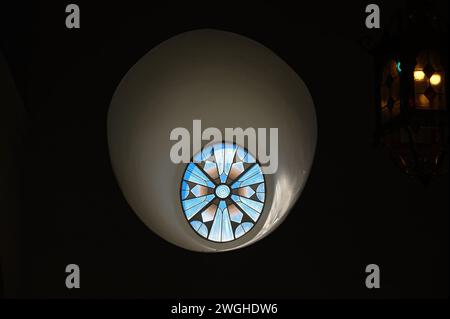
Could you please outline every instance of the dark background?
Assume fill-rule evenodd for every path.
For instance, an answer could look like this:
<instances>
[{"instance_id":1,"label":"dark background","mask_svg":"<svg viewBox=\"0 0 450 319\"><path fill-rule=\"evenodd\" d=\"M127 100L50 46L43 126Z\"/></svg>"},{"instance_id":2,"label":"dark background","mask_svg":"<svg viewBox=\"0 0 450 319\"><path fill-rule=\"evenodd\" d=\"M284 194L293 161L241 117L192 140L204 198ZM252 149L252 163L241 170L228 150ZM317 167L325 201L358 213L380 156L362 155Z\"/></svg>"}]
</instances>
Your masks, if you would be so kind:
<instances>
[{"instance_id":1,"label":"dark background","mask_svg":"<svg viewBox=\"0 0 450 319\"><path fill-rule=\"evenodd\" d=\"M378 32L365 29L365 7L369 1L300 1L296 5L255 3L241 4L188 1L156 5L149 2L113 1L75 1L81 8L81 29L65 29L65 6L71 2L15 2L0 7L1 50L7 61L26 110L23 146L17 153L19 207L13 212L20 217L14 228L17 232L17 258L5 261L13 264L18 281L3 289L5 296L36 297L308 297L318 298L448 297L448 177L436 178L427 187L405 175L395 167L384 150L373 146L373 74L371 56L358 45L358 38ZM283 224L268 237L249 247L231 252L215 254L194 253L171 245L152 233L135 215L120 192L110 164L106 139L106 115L111 98L120 80L135 62L157 44L179 33L199 28L214 28L234 32L251 38L266 46L287 62L304 80L313 96L318 120L318 144L312 172L301 197ZM381 269L381 290L368 290L365 286L365 265L377 263ZM65 265L75 263L81 267L81 289L68 290L65 286ZM381 8L382 26L396 8L405 8L405 1L377 1ZM448 1L440 3L443 17L448 24Z\"/></svg>"}]
</instances>

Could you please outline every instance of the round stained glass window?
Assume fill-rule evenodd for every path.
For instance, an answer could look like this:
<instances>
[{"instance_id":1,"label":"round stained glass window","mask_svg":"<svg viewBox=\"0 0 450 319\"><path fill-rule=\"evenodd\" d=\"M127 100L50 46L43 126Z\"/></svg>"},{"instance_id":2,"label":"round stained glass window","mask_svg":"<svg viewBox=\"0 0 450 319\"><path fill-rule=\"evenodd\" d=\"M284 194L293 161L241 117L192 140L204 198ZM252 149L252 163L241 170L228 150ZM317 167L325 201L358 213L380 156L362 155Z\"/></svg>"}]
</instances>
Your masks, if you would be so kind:
<instances>
[{"instance_id":1,"label":"round stained glass window","mask_svg":"<svg viewBox=\"0 0 450 319\"><path fill-rule=\"evenodd\" d=\"M184 173L181 188L181 200L183 212L194 231L208 240L216 242L228 242L238 238L250 231L257 222L262 214L265 200L265 181L260 165L248 151L241 147L231 143L222 142L207 146L200 152L194 156L192 162L188 164Z\"/></svg>"}]
</instances>

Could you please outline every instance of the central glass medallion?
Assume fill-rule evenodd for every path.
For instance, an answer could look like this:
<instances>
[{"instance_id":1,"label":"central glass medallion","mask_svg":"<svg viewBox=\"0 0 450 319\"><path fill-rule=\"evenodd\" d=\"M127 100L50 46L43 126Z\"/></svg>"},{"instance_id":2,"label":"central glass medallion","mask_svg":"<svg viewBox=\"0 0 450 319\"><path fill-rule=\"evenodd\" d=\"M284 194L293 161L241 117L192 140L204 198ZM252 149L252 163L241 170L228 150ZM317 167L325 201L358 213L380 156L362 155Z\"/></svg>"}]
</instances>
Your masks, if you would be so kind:
<instances>
[{"instance_id":1,"label":"central glass medallion","mask_svg":"<svg viewBox=\"0 0 450 319\"><path fill-rule=\"evenodd\" d=\"M231 143L222 142L207 146L193 157L192 162L188 164L182 178L180 194L183 213L193 230L205 239L216 242L227 242L237 239L250 231L258 221L263 211L265 200L265 180L260 166L255 157L242 147Z\"/></svg>"}]
</instances>

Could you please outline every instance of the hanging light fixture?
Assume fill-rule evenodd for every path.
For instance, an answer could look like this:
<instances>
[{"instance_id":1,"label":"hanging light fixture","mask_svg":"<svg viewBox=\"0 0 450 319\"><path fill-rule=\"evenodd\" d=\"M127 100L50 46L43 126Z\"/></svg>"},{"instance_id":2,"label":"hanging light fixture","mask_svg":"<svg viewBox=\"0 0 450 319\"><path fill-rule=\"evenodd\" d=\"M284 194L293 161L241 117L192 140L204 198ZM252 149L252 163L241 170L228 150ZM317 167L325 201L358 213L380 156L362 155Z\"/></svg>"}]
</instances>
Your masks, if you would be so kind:
<instances>
[{"instance_id":1,"label":"hanging light fixture","mask_svg":"<svg viewBox=\"0 0 450 319\"><path fill-rule=\"evenodd\" d=\"M395 163L407 174L418 178L426 185L432 176L448 173L448 79L448 35L437 14L433 1L407 1L407 11L397 13L378 41L369 49L375 58L376 134L376 141L388 149Z\"/></svg>"}]
</instances>

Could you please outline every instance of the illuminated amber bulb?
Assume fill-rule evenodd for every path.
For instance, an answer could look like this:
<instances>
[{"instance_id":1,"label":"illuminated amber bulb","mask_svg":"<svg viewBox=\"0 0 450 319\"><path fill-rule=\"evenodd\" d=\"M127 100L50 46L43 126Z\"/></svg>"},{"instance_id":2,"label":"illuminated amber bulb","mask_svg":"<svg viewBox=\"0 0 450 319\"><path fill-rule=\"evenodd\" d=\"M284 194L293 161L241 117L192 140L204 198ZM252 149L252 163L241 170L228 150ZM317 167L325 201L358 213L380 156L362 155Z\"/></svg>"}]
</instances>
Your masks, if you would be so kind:
<instances>
[{"instance_id":1,"label":"illuminated amber bulb","mask_svg":"<svg viewBox=\"0 0 450 319\"><path fill-rule=\"evenodd\" d=\"M414 71L414 78L416 81L420 81L424 79L425 77L425 73L423 71L419 70L420 71Z\"/></svg>"},{"instance_id":2,"label":"illuminated amber bulb","mask_svg":"<svg viewBox=\"0 0 450 319\"><path fill-rule=\"evenodd\" d=\"M431 85L434 85L435 86L440 84L441 80L441 76L438 74L436 73L431 76L430 81Z\"/></svg>"}]
</instances>

